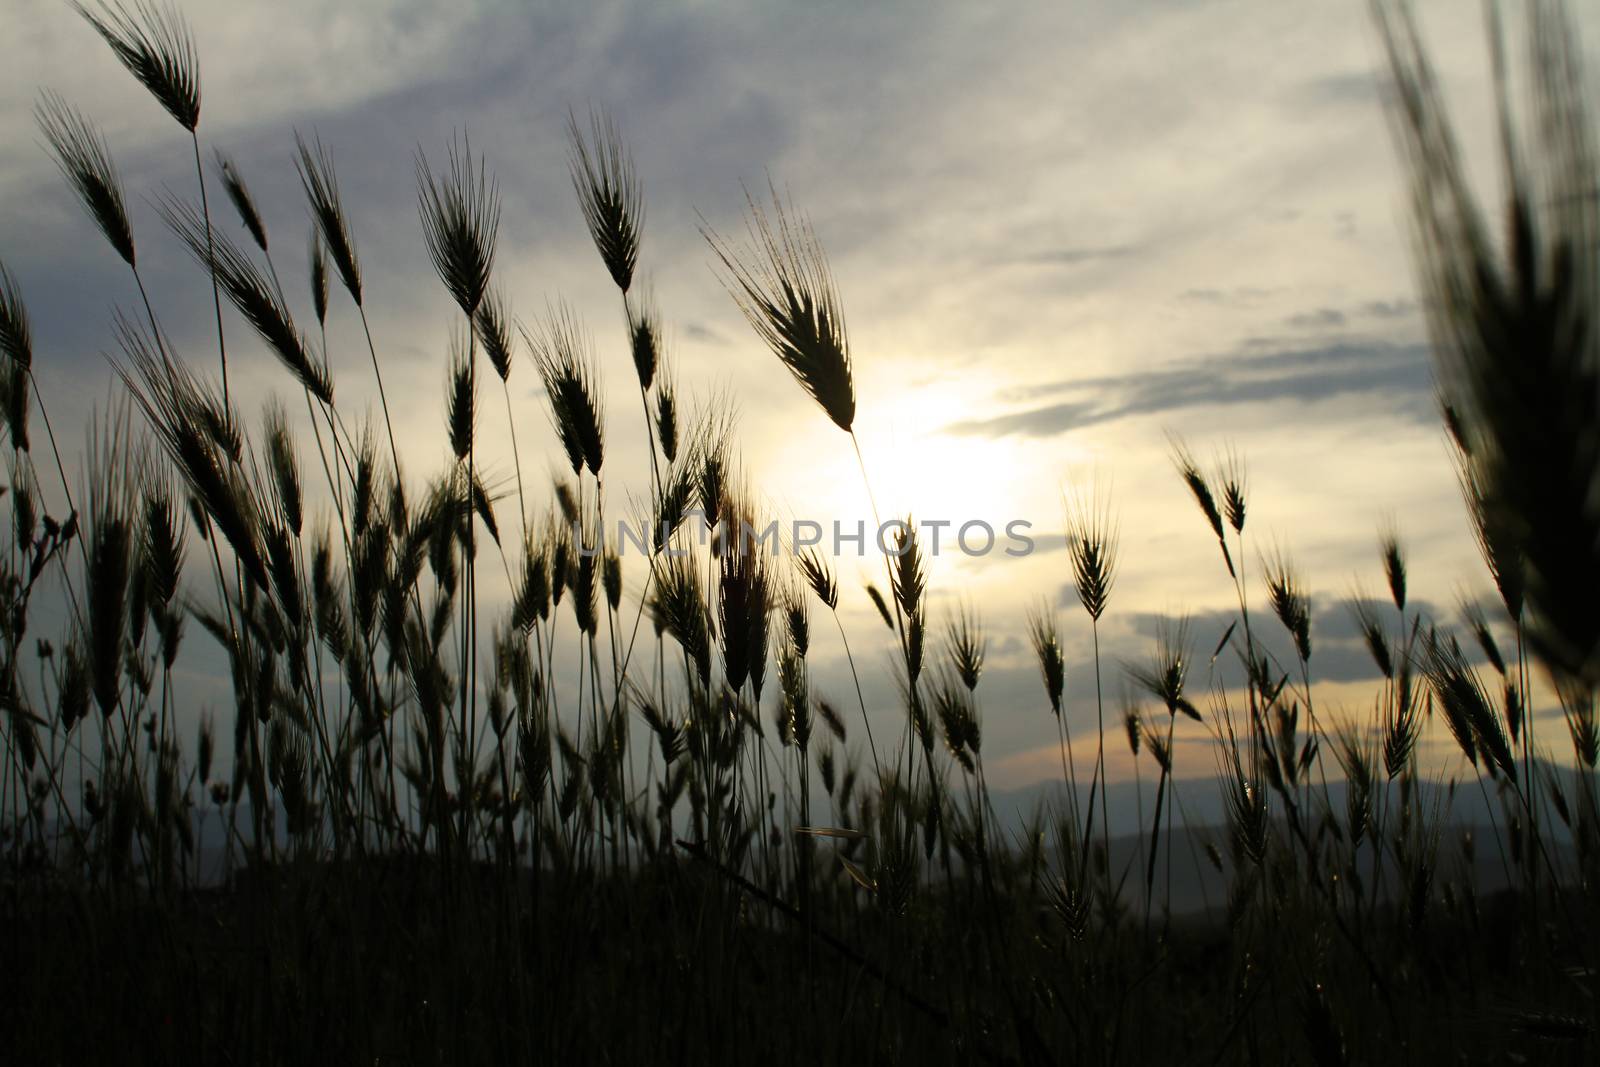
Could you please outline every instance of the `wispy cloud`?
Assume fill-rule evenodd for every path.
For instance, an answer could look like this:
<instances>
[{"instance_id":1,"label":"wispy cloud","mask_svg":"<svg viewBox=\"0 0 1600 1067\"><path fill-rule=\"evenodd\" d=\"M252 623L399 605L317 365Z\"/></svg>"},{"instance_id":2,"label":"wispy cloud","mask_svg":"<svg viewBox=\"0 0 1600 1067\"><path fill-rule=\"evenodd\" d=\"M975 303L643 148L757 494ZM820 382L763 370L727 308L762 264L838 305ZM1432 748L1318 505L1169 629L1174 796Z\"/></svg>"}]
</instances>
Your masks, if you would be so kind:
<instances>
[{"instance_id":1,"label":"wispy cloud","mask_svg":"<svg viewBox=\"0 0 1600 1067\"><path fill-rule=\"evenodd\" d=\"M1048 437L1084 427L1144 415L1156 415L1188 408L1283 402L1311 403L1349 394L1378 394L1410 419L1431 419L1431 377L1426 346L1378 341L1339 341L1315 347L1284 347L1276 350L1208 357L1136 374L1058 381L1004 392L999 399L1013 403L1064 395L1068 398L999 415L954 422L945 431L968 436L998 437L1012 435Z\"/></svg>"}]
</instances>

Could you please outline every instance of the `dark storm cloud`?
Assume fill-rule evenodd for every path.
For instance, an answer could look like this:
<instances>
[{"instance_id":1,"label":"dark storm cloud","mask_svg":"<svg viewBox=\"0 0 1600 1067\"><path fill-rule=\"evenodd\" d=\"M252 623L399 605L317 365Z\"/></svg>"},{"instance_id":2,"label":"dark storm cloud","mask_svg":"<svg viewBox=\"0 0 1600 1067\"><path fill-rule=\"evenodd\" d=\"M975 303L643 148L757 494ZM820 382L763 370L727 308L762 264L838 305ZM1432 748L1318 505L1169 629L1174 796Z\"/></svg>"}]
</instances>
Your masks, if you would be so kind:
<instances>
[{"instance_id":1,"label":"dark storm cloud","mask_svg":"<svg viewBox=\"0 0 1600 1067\"><path fill-rule=\"evenodd\" d=\"M1067 399L989 418L959 421L945 428L950 433L984 437L1019 436L1050 437L1075 429L1135 416L1161 414L1194 407L1282 402L1309 403L1338 396L1357 394L1386 398L1420 421L1432 417L1430 371L1426 348L1419 344L1397 344L1379 341L1343 341L1310 348L1287 348L1208 357L1138 374L1062 381L1005 392L999 399L1022 403L1067 393Z\"/></svg>"}]
</instances>

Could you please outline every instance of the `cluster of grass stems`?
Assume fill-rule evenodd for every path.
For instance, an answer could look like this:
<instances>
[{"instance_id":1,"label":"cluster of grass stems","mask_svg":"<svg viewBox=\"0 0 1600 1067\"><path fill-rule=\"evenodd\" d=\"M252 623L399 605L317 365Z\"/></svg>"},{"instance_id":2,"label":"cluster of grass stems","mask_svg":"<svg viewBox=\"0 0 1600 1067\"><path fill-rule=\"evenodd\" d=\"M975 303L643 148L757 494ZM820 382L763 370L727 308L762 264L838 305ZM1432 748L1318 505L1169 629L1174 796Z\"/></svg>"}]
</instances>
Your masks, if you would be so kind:
<instances>
[{"instance_id":1,"label":"cluster of grass stems","mask_svg":"<svg viewBox=\"0 0 1600 1067\"><path fill-rule=\"evenodd\" d=\"M176 351L143 280L119 177L95 125L58 95L40 97L37 123L70 188L132 276L138 304L115 315L116 371L128 399L95 420L81 479L66 470L37 381L20 283L0 272L0 409L9 438L9 537L0 556L0 886L9 952L0 997L20 1062L97 1057L420 1060L748 1057L1095 1062L1447 1059L1491 1045L1580 1063L1596 1049L1596 928L1600 534L1593 413L1600 359L1596 164L1561 12L1535 4L1534 144L1517 141L1506 103L1507 235L1496 245L1465 182L1432 77L1403 8L1376 5L1398 87L1394 124L1414 181L1419 258L1439 354L1441 402L1475 529L1500 598L1450 626L1407 603L1407 559L1396 533L1380 539L1388 602L1351 602L1381 683L1365 717L1317 705L1310 598L1286 552L1251 545L1244 461L1233 453L1208 471L1174 438L1175 468L1213 537L1238 615L1206 661L1182 621L1165 625L1147 662L1103 666L1098 642L1118 574L1118 525L1106 493L1070 500L1067 560L1094 652L1094 733L1073 738L1061 619L1042 606L1026 622L1044 688L1036 709L985 708L986 624L974 607L936 614L914 522L906 521L869 595L893 640L901 729L874 738L859 676L851 707L821 700L809 680L813 645L837 637L855 676L836 574L815 550L766 552L760 499L742 469L726 404L681 407L659 308L638 282L644 205L631 154L604 112L568 125L572 186L603 266L615 284L649 445L647 499L608 497L600 360L588 329L564 303L519 321L496 280L497 184L465 138L416 164L421 231L456 314L443 422L454 462L428 480L401 469L355 238L328 148L298 135L296 162L314 225L298 286L287 286L244 177L223 154L203 163L197 50L173 9L142 3L78 11L191 138L196 193L160 197L158 213L215 297L215 359ZM840 299L811 226L774 191L769 208L752 196L742 236L705 231L721 279L750 324L848 441L876 513ZM984 770L982 720L994 713L1031 715L1062 754L1063 790L1014 834L997 818ZM537 438L508 381L537 373L564 466L544 506L517 462L514 490L485 485L478 436L497 427L480 358L502 384L507 433ZM1227 819L1217 832L1189 826L1192 858L1226 880L1226 901L1206 916L1173 916L1169 887L1181 822L1179 749L1208 753ZM382 429L338 402L327 328L341 286L362 323ZM275 400L253 428L228 391L241 322L288 371L306 421ZM1418 751L1445 732L1496 820L1487 840L1451 830L1445 790L1423 788ZM182 652L199 639L225 654L233 706L183 738ZM1107 808L1107 746L1126 744L1140 782L1137 845L1118 858ZM601 534L620 509L653 536L629 561ZM1473 860L1486 847L1500 855L1505 889L1480 895ZM62 632L38 635L38 598L65 603ZM1535 677L1551 679L1561 716L1536 715ZM510 586L507 610L479 608L485 582ZM1211 744L1179 746L1179 719L1200 722ZM1540 721L1564 723L1574 758L1566 763ZM1132 695L1105 719L1118 674ZM308 281L315 331L296 324Z\"/></svg>"}]
</instances>

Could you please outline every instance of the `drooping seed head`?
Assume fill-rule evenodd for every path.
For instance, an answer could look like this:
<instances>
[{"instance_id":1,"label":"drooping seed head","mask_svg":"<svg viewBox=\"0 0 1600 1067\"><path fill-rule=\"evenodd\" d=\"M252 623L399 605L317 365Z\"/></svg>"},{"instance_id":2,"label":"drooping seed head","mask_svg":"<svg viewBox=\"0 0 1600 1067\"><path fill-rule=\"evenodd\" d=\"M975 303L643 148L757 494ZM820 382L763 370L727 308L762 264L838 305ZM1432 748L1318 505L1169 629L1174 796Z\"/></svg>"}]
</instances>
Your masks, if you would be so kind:
<instances>
[{"instance_id":1,"label":"drooping seed head","mask_svg":"<svg viewBox=\"0 0 1600 1067\"><path fill-rule=\"evenodd\" d=\"M475 473L471 479L470 494L471 511L476 514L497 546L500 541L498 526L493 507L493 500L483 483L481 476Z\"/></svg>"},{"instance_id":2,"label":"drooping seed head","mask_svg":"<svg viewBox=\"0 0 1600 1067\"><path fill-rule=\"evenodd\" d=\"M1407 571L1404 555L1397 528L1391 524L1386 524L1380 531L1379 546L1386 578L1393 602L1400 612L1405 611L1407 588Z\"/></svg>"},{"instance_id":3,"label":"drooping seed head","mask_svg":"<svg viewBox=\"0 0 1600 1067\"><path fill-rule=\"evenodd\" d=\"M219 150L214 155L226 194L238 213L241 221L262 253L268 252L268 239L265 226L253 197L234 163Z\"/></svg>"},{"instance_id":4,"label":"drooping seed head","mask_svg":"<svg viewBox=\"0 0 1600 1067\"><path fill-rule=\"evenodd\" d=\"M1392 679L1395 674L1393 660L1390 651L1390 640L1373 602L1359 590L1348 604L1348 608L1354 618L1369 653L1375 664L1386 679Z\"/></svg>"},{"instance_id":5,"label":"drooping seed head","mask_svg":"<svg viewBox=\"0 0 1600 1067\"><path fill-rule=\"evenodd\" d=\"M726 521L733 534L719 555L718 606L725 670L730 687L737 692L748 677L758 703L766 662L769 631L769 616L773 601L772 579L765 554L753 534L759 527L747 492L741 491L729 498Z\"/></svg>"},{"instance_id":6,"label":"drooping seed head","mask_svg":"<svg viewBox=\"0 0 1600 1067\"><path fill-rule=\"evenodd\" d=\"M613 612L617 611L620 604L622 591L622 570L620 557L615 548L608 548L603 561L602 584L609 609Z\"/></svg>"},{"instance_id":7,"label":"drooping seed head","mask_svg":"<svg viewBox=\"0 0 1600 1067\"><path fill-rule=\"evenodd\" d=\"M803 755L808 751L812 732L812 706L803 654L787 638L780 643L777 659L779 690L781 695L780 712L781 732L791 740Z\"/></svg>"},{"instance_id":8,"label":"drooping seed head","mask_svg":"<svg viewBox=\"0 0 1600 1067\"><path fill-rule=\"evenodd\" d=\"M1297 654L1302 662L1309 661L1311 653L1310 628L1310 604L1292 564L1286 553L1280 548L1274 550L1273 556L1262 558L1262 569L1267 588L1269 602L1275 614L1294 640Z\"/></svg>"},{"instance_id":9,"label":"drooping seed head","mask_svg":"<svg viewBox=\"0 0 1600 1067\"><path fill-rule=\"evenodd\" d=\"M579 514L577 499L572 485L563 478L555 478L553 488L557 506L566 525L570 527L578 522Z\"/></svg>"},{"instance_id":10,"label":"drooping seed head","mask_svg":"<svg viewBox=\"0 0 1600 1067\"><path fill-rule=\"evenodd\" d=\"M1480 752L1492 769L1497 768L1506 776L1514 779L1516 771L1512 750L1502 720L1494 711L1476 672L1468 662L1454 638L1445 639L1433 632L1428 638L1423 665L1438 706L1442 709L1447 724L1469 762L1475 765Z\"/></svg>"},{"instance_id":11,"label":"drooping seed head","mask_svg":"<svg viewBox=\"0 0 1600 1067\"><path fill-rule=\"evenodd\" d=\"M870 582L865 583L865 589L870 599L886 627L893 631L894 621L887 602L876 586Z\"/></svg>"},{"instance_id":12,"label":"drooping seed head","mask_svg":"<svg viewBox=\"0 0 1600 1067\"><path fill-rule=\"evenodd\" d=\"M298 330L280 293L256 264L226 235L207 230L204 218L192 205L167 196L156 203L163 220L181 240L198 264L214 271L218 286L303 387L325 404L333 402L333 387L330 373L322 359L315 355L304 335Z\"/></svg>"},{"instance_id":13,"label":"drooping seed head","mask_svg":"<svg viewBox=\"0 0 1600 1067\"><path fill-rule=\"evenodd\" d=\"M695 669L701 686L709 685L711 642L699 570L689 555L660 554L654 560L659 612L665 621L665 629L681 647Z\"/></svg>"},{"instance_id":14,"label":"drooping seed head","mask_svg":"<svg viewBox=\"0 0 1600 1067\"><path fill-rule=\"evenodd\" d=\"M721 264L723 282L754 330L835 424L850 433L856 408L851 362L842 310L825 255L808 221L791 222L789 212L773 188L773 220L748 194L747 243L736 247L708 228L702 230Z\"/></svg>"},{"instance_id":15,"label":"drooping seed head","mask_svg":"<svg viewBox=\"0 0 1600 1067\"><path fill-rule=\"evenodd\" d=\"M804 591L791 580L785 583L782 600L788 638L796 654L803 660L808 654L810 633L808 614Z\"/></svg>"},{"instance_id":16,"label":"drooping seed head","mask_svg":"<svg viewBox=\"0 0 1600 1067\"><path fill-rule=\"evenodd\" d=\"M957 677L970 693L975 690L982 672L987 649L987 638L983 631L982 623L975 610L970 604L966 604L947 622L946 641L949 656Z\"/></svg>"},{"instance_id":17,"label":"drooping seed head","mask_svg":"<svg viewBox=\"0 0 1600 1067\"><path fill-rule=\"evenodd\" d=\"M319 324L325 326L328 308L328 286L327 255L317 225L313 222L309 246L309 278L315 314Z\"/></svg>"},{"instance_id":18,"label":"drooping seed head","mask_svg":"<svg viewBox=\"0 0 1600 1067\"><path fill-rule=\"evenodd\" d=\"M95 29L124 66L186 130L195 131L200 118L201 94L197 52L188 23L173 5L152 0L134 0L131 8L121 3L98 3L96 12L73 0L72 7Z\"/></svg>"},{"instance_id":19,"label":"drooping seed head","mask_svg":"<svg viewBox=\"0 0 1600 1067\"><path fill-rule=\"evenodd\" d=\"M575 475L586 465L593 474L599 475L603 461L603 420L599 402L598 378L591 342L572 311L563 303L547 309L535 335L524 332L524 339L536 363L550 404L552 420Z\"/></svg>"},{"instance_id":20,"label":"drooping seed head","mask_svg":"<svg viewBox=\"0 0 1600 1067\"><path fill-rule=\"evenodd\" d=\"M663 343L659 312L647 290L647 294L630 306L628 323L631 351L641 389L648 390L653 383L660 360Z\"/></svg>"},{"instance_id":21,"label":"drooping seed head","mask_svg":"<svg viewBox=\"0 0 1600 1067\"><path fill-rule=\"evenodd\" d=\"M31 369L32 355L31 332L25 306L15 279L4 264L0 262L0 356L26 370Z\"/></svg>"},{"instance_id":22,"label":"drooping seed head","mask_svg":"<svg viewBox=\"0 0 1600 1067\"><path fill-rule=\"evenodd\" d=\"M1507 672L1506 662L1490 628L1482 605L1475 599L1463 596L1460 603L1462 615L1486 657L1498 674L1505 676Z\"/></svg>"},{"instance_id":23,"label":"drooping seed head","mask_svg":"<svg viewBox=\"0 0 1600 1067\"><path fill-rule=\"evenodd\" d=\"M264 413L264 434L266 439L268 467L274 492L289 531L298 538L302 530L303 513L301 476L286 412L282 404L274 399L266 405Z\"/></svg>"},{"instance_id":24,"label":"drooping seed head","mask_svg":"<svg viewBox=\"0 0 1600 1067\"><path fill-rule=\"evenodd\" d=\"M362 277L348 218L343 207L336 175L331 157L318 138L309 143L296 131L296 167L321 239L353 300L359 307L362 303Z\"/></svg>"},{"instance_id":25,"label":"drooping seed head","mask_svg":"<svg viewBox=\"0 0 1600 1067\"><path fill-rule=\"evenodd\" d=\"M796 567L817 598L831 611L836 611L838 603L838 586L834 575L826 560L813 548L806 548L795 555Z\"/></svg>"},{"instance_id":26,"label":"drooping seed head","mask_svg":"<svg viewBox=\"0 0 1600 1067\"><path fill-rule=\"evenodd\" d=\"M163 607L170 604L177 595L184 559L184 532L183 515L175 501L169 481L165 476L154 472L146 484L144 500L142 532L142 555L146 581L153 603Z\"/></svg>"},{"instance_id":27,"label":"drooping seed head","mask_svg":"<svg viewBox=\"0 0 1600 1067\"><path fill-rule=\"evenodd\" d=\"M479 306L473 322L476 334L493 368L503 382L508 381L513 359L513 343L510 331L511 315L503 293L499 288L491 288Z\"/></svg>"},{"instance_id":28,"label":"drooping seed head","mask_svg":"<svg viewBox=\"0 0 1600 1067\"><path fill-rule=\"evenodd\" d=\"M1029 639L1040 667L1041 675L1053 715L1059 720L1062 712L1062 702L1065 680L1065 664L1054 613L1042 605L1029 610L1028 621Z\"/></svg>"},{"instance_id":29,"label":"drooping seed head","mask_svg":"<svg viewBox=\"0 0 1600 1067\"><path fill-rule=\"evenodd\" d=\"M547 620L550 608L549 557L548 542L540 541L536 544L532 533L525 539L522 565L523 569L512 621L526 634L531 632L536 622Z\"/></svg>"},{"instance_id":30,"label":"drooping seed head","mask_svg":"<svg viewBox=\"0 0 1600 1067\"><path fill-rule=\"evenodd\" d=\"M817 713L833 736L842 743L847 739L846 725L838 710L828 700L818 699L817 704Z\"/></svg>"},{"instance_id":31,"label":"drooping seed head","mask_svg":"<svg viewBox=\"0 0 1600 1067\"><path fill-rule=\"evenodd\" d=\"M29 451L28 418L30 409L29 398L30 381L27 369L15 361L7 361L0 365L0 422L8 432L12 447L19 452Z\"/></svg>"},{"instance_id":32,"label":"drooping seed head","mask_svg":"<svg viewBox=\"0 0 1600 1067\"><path fill-rule=\"evenodd\" d=\"M263 588L269 583L260 543L260 507L252 490L239 473L239 456L229 454L228 443L238 436L232 414L212 387L202 384L184 365L166 358L143 328L120 316L113 325L127 363L116 366L117 373L145 415L147 423L188 486L203 522L213 524L223 533L245 571Z\"/></svg>"},{"instance_id":33,"label":"drooping seed head","mask_svg":"<svg viewBox=\"0 0 1600 1067\"><path fill-rule=\"evenodd\" d=\"M1221 546L1230 574L1233 574L1233 566L1226 542L1222 515L1216 502L1216 498L1209 482L1201 472L1182 440L1174 436L1170 440L1173 461L1181 478L1192 495Z\"/></svg>"},{"instance_id":34,"label":"drooping seed head","mask_svg":"<svg viewBox=\"0 0 1600 1067\"><path fill-rule=\"evenodd\" d=\"M679 432L676 387L670 361L663 357L660 363L655 384L656 398L655 420L657 439L663 455L669 464L676 464L679 442Z\"/></svg>"},{"instance_id":35,"label":"drooping seed head","mask_svg":"<svg viewBox=\"0 0 1600 1067\"><path fill-rule=\"evenodd\" d=\"M53 92L45 91L34 107L35 117L54 160L98 228L120 257L131 267L136 261L134 241L119 178L103 139L86 117Z\"/></svg>"}]
</instances>

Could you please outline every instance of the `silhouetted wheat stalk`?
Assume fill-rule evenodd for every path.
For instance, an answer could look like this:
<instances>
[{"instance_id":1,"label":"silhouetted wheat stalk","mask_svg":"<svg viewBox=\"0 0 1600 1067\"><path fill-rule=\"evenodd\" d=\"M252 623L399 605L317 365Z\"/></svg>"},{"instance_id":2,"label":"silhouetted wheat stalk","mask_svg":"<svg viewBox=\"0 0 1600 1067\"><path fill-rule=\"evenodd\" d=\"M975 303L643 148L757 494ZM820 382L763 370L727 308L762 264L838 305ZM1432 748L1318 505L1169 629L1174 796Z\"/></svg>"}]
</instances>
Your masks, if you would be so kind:
<instances>
[{"instance_id":1,"label":"silhouetted wheat stalk","mask_svg":"<svg viewBox=\"0 0 1600 1067\"><path fill-rule=\"evenodd\" d=\"M639 591L607 529L602 360L575 310L559 300L526 329L494 286L498 202L482 161L459 139L441 173L418 156L419 215L430 258L457 311L441 406L450 461L408 494L387 409L388 470L368 427L343 424L326 339L329 261L358 307L383 398L352 233L327 152L298 138L297 168L315 219L306 272L319 341L295 324L259 208L234 161L218 154L216 176L250 240L213 227L206 207L166 195L156 208L220 297L226 295L305 398L334 512L305 479L289 414L275 400L246 420L220 385L174 355L146 293L111 152L87 119L50 94L35 109L49 153L140 289L144 316L115 318L116 371L130 401L94 417L78 516L59 452L68 519L46 514L29 444L34 344L17 280L0 268L0 425L13 445L0 576L0 849L14 945L72 946L40 965L23 952L4 1017L116 1034L117 1050L163 1046L163 1025L120 1025L184 995L200 997L197 1047L304 1059L299 1028L281 1023L308 1003L464 1059L506 1057L602 1025L613 1058L668 1038L690 1056L734 1047L769 1026L800 1055L949 1053L1018 1061L1149 1060L1170 1053L1361 1062L1428 1041L1484 1053L1499 1031L1457 1037L1432 1025L1441 999L1472 1012L1520 981L1551 1003L1501 1021L1580 1059L1596 1028L1562 967L1591 943L1599 746L1584 641L1594 617L1550 577L1584 547L1577 492L1589 449L1575 415L1592 396L1592 214L1548 197L1593 171L1574 123L1577 83L1554 5L1535 8L1536 104L1552 177L1513 150L1510 267L1469 217L1437 101L1407 22L1381 4L1402 88L1396 122L1425 192L1424 275L1443 294L1444 398L1465 496L1507 619L1465 604L1459 640L1413 591L1420 568L1390 525L1377 544L1387 603L1354 597L1355 636L1380 680L1371 716L1320 724L1312 689L1312 597L1284 547L1257 556L1266 602L1293 644L1298 687L1250 625L1245 464L1231 451L1206 472L1176 443L1176 468L1222 552L1239 610L1211 654L1202 719L1188 622L1167 618L1129 680L1170 713L1166 731L1129 703L1122 716L1138 793L1134 859L1113 871L1099 628L1118 577L1118 529L1105 496L1081 497L1068 512L1066 573L1092 624L1099 737L1084 818L1073 756L1063 634L1048 604L1027 618L1068 793L1009 838L985 771L984 749L1013 647L987 604L936 613L920 531L897 519L884 572L865 592L898 647L892 674L906 713L900 751L879 753L829 560L800 544L782 561L763 554L767 484L742 465L728 397L681 410L659 309L637 281L643 203L631 156L604 111L568 129L572 178L590 235L619 293L651 451L650 495L620 509L652 527ZM761 338L852 443L872 507L840 302L816 237L774 193L771 215L748 197L747 242L738 248L707 230L726 284ZM198 144L198 80L187 30L172 10L143 4L85 15ZM520 335L534 360L565 465L544 511L529 510L508 383ZM503 383L521 515L514 540L479 466L478 345ZM874 777L866 782L816 666L808 595L834 615L858 697ZM202 716L189 761L177 724L197 691L179 651L191 620L225 652L234 718ZM1224 823L1220 850L1182 804L1175 764L1179 713L1206 727ZM1447 803L1458 771L1476 777L1507 882L1505 908L1474 878L1472 838L1446 842ZM1179 819L1228 887L1227 905L1201 926L1172 921ZM1559 681L1577 773L1538 760L1524 635ZM215 811L230 881L198 942L187 939L203 880L199 834ZM619 614L632 596L658 638L655 678L640 677ZM499 547L510 599L502 613L478 602L480 534ZM54 646L29 598L61 577L75 606ZM1453 747L1447 785L1423 776L1435 710ZM838 946L873 982L838 983L812 944ZM64 1058L31 1024L8 1029L23 1060ZM213 967L215 942L237 938L270 968ZM357 981L319 942L352 943L380 982ZM153 904L161 952L144 951L126 914ZM1309 772L1325 745L1345 776L1345 802ZM1215 663L1231 647L1244 663L1243 709ZM90 970L105 994L92 1014L67 1014ZM1143 874L1144 927L1126 920L1133 862ZM1161 855L1168 923L1149 937ZM1158 764L1154 812L1143 808L1141 758ZM138 957L139 998L106 982ZM708 865L697 873L673 863L679 837ZM749 900L804 923L804 944ZM1549 415L1551 431L1535 448L1523 419ZM817 780L835 826L812 825ZM636 711L648 730L641 754L628 729ZM557 649L564 609L578 638ZM903 1018L879 991L920 1006Z\"/></svg>"}]
</instances>

